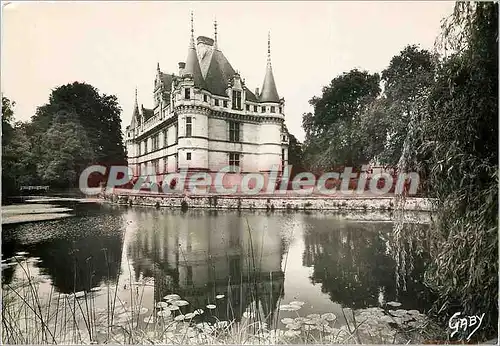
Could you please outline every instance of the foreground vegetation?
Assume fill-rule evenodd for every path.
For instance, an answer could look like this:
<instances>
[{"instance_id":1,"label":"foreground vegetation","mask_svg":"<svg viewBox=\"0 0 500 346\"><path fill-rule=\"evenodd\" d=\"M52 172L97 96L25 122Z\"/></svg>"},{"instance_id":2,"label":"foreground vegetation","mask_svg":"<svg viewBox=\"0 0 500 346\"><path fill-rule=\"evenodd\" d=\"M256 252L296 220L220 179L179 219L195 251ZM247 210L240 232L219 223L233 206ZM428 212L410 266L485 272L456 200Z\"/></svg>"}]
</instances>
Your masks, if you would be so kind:
<instances>
[{"instance_id":1,"label":"foreground vegetation","mask_svg":"<svg viewBox=\"0 0 500 346\"><path fill-rule=\"evenodd\" d=\"M4 287L2 315L3 331L3 342L9 344L71 343L156 344L275 344L298 343L314 344L349 343L395 343L422 342L438 334L439 330L422 314L415 310L408 311L396 308L401 304L389 301L382 309L378 307L356 310L342 309L342 316L337 316L333 313L300 315L304 301L279 302L275 310L266 315L254 291L250 293L250 303L241 316L236 313L236 309L230 295L216 294L202 307L192 307L190 303L175 293L168 294L159 301L151 302L145 301L145 289L154 285L153 280L128 281L129 292L122 291L117 283L69 294L56 293L52 289L43 295L41 287L43 283L32 278L31 265L19 254L14 260L24 273L22 278ZM223 311L229 311L225 320L218 319Z\"/></svg>"},{"instance_id":2,"label":"foreground vegetation","mask_svg":"<svg viewBox=\"0 0 500 346\"><path fill-rule=\"evenodd\" d=\"M462 310L465 315L486 314L483 328L475 335L479 341L496 336L498 319L498 16L498 2L457 2L452 16L443 21L442 33L438 38L435 51L431 52L410 44L390 61L389 65L380 75L358 70L349 71L333 79L330 85L324 87L322 95L311 100L314 112L303 115L303 126L306 132L306 138L303 148L304 165L310 170L330 170L344 165L358 167L368 162L395 167L400 171L418 172L421 178L423 192L437 201L431 231L419 237L412 226L401 221L396 226L395 235L398 242L394 254L399 266L402 288L406 274L412 271L414 258L408 257L414 248L430 255L431 262L425 273L426 283L439 297L433 310L437 318L445 325L454 312ZM404 195L398 205L398 209L404 209Z\"/></svg>"}]
</instances>

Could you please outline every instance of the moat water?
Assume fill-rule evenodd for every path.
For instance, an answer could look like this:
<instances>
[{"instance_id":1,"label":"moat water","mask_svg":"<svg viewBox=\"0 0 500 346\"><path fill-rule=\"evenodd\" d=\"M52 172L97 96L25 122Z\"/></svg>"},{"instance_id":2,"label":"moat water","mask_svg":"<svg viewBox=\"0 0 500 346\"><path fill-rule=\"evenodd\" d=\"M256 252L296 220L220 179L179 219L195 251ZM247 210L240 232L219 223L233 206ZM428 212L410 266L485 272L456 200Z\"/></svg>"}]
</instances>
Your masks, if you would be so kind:
<instances>
[{"instance_id":1,"label":"moat water","mask_svg":"<svg viewBox=\"0 0 500 346\"><path fill-rule=\"evenodd\" d=\"M253 212L193 210L187 211L93 204L73 204L76 216L61 220L4 226L2 234L2 283L5 287L21 280L26 273L14 256L21 254L30 275L38 280L41 295L53 292L67 293L96 290L95 306L106 308L106 287L116 287L121 300L126 301L139 296L143 305L154 312L154 304L169 294L177 294L190 303L188 311L231 300L231 315L238 321L251 304L259 303L266 314L292 301L304 302L299 315L330 313L343 316L342 308L361 309L385 306L386 302L397 302L401 309L426 312L432 302L428 292L422 282L422 264L416 263L404 290L396 284L396 263L391 255L390 246L393 224L389 222L365 222L347 221L336 213L274 212L257 211ZM280 311L282 317L296 317L296 311ZM225 308L217 313L229 319L229 310Z\"/></svg>"}]
</instances>

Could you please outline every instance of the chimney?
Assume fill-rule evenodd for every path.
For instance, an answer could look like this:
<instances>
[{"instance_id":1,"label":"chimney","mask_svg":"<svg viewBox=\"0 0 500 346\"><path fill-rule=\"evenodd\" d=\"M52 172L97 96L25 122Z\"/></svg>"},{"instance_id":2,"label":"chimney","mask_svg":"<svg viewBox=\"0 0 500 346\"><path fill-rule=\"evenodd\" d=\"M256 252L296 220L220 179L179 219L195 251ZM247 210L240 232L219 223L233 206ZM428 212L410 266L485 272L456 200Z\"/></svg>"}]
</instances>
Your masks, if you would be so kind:
<instances>
[{"instance_id":1,"label":"chimney","mask_svg":"<svg viewBox=\"0 0 500 346\"><path fill-rule=\"evenodd\" d=\"M255 96L257 96L258 98L259 94L259 88L256 88L255 91Z\"/></svg>"},{"instance_id":2,"label":"chimney","mask_svg":"<svg viewBox=\"0 0 500 346\"><path fill-rule=\"evenodd\" d=\"M180 62L178 63L179 69L179 76L182 76L182 74L186 64L185 62Z\"/></svg>"}]
</instances>

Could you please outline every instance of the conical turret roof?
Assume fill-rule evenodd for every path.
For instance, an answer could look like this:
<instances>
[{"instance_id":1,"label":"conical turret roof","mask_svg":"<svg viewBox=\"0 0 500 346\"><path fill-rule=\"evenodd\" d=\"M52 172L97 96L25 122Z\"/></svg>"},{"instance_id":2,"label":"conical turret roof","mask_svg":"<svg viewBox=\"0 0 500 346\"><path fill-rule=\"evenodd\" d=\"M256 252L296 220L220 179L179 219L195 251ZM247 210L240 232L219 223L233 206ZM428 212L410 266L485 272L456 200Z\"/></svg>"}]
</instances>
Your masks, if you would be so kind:
<instances>
[{"instance_id":1,"label":"conical turret roof","mask_svg":"<svg viewBox=\"0 0 500 346\"><path fill-rule=\"evenodd\" d=\"M135 128L137 124L140 124L140 116L138 104L137 93L137 87L135 90L135 100L133 112L131 122L130 124L130 128Z\"/></svg>"},{"instance_id":2,"label":"conical turret roof","mask_svg":"<svg viewBox=\"0 0 500 346\"><path fill-rule=\"evenodd\" d=\"M202 74L198 57L195 46L194 38L193 17L191 13L191 35L190 44L188 49L188 53L184 70L183 71L183 75L190 75L193 77L195 86L202 89L206 89L206 85Z\"/></svg>"},{"instance_id":3,"label":"conical turret roof","mask_svg":"<svg viewBox=\"0 0 500 346\"><path fill-rule=\"evenodd\" d=\"M277 90L273 74L271 62L270 49L270 33L268 36L268 53L266 71L261 93L259 98L260 102L274 102L278 103L280 99Z\"/></svg>"}]
</instances>

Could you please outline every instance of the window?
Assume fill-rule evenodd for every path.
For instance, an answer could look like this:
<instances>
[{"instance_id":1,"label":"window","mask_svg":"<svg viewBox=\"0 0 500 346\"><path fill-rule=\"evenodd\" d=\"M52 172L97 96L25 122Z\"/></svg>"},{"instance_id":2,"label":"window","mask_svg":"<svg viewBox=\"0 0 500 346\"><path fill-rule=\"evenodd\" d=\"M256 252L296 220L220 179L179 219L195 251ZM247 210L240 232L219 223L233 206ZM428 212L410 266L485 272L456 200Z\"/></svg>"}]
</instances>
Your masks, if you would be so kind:
<instances>
[{"instance_id":1,"label":"window","mask_svg":"<svg viewBox=\"0 0 500 346\"><path fill-rule=\"evenodd\" d=\"M186 129L185 136L187 137L191 137L192 135L192 117L188 116L187 118L186 116Z\"/></svg>"},{"instance_id":2,"label":"window","mask_svg":"<svg viewBox=\"0 0 500 346\"><path fill-rule=\"evenodd\" d=\"M271 113L275 113L275 106L271 106Z\"/></svg>"},{"instance_id":3,"label":"window","mask_svg":"<svg viewBox=\"0 0 500 346\"><path fill-rule=\"evenodd\" d=\"M164 147L167 147L168 146L167 133L169 131L165 130L164 133Z\"/></svg>"},{"instance_id":4,"label":"window","mask_svg":"<svg viewBox=\"0 0 500 346\"><path fill-rule=\"evenodd\" d=\"M208 96L207 95L203 95L204 102L208 102Z\"/></svg>"},{"instance_id":5,"label":"window","mask_svg":"<svg viewBox=\"0 0 500 346\"><path fill-rule=\"evenodd\" d=\"M282 107L279 107L279 113L282 114Z\"/></svg>"},{"instance_id":6,"label":"window","mask_svg":"<svg viewBox=\"0 0 500 346\"><path fill-rule=\"evenodd\" d=\"M184 89L185 91L185 99L190 99L191 94L190 91L191 91L190 88L186 88Z\"/></svg>"},{"instance_id":7,"label":"window","mask_svg":"<svg viewBox=\"0 0 500 346\"><path fill-rule=\"evenodd\" d=\"M250 111L250 105L247 104L246 106L246 110L249 111Z\"/></svg>"},{"instance_id":8,"label":"window","mask_svg":"<svg viewBox=\"0 0 500 346\"><path fill-rule=\"evenodd\" d=\"M159 161L158 159L153 161L153 165L154 171L152 172L156 174L159 173Z\"/></svg>"},{"instance_id":9,"label":"window","mask_svg":"<svg viewBox=\"0 0 500 346\"><path fill-rule=\"evenodd\" d=\"M178 125L179 124L175 125L175 144L179 143L178 142Z\"/></svg>"},{"instance_id":10,"label":"window","mask_svg":"<svg viewBox=\"0 0 500 346\"><path fill-rule=\"evenodd\" d=\"M232 121L229 121L229 138L230 142L239 142L240 140L240 123Z\"/></svg>"},{"instance_id":11,"label":"window","mask_svg":"<svg viewBox=\"0 0 500 346\"><path fill-rule=\"evenodd\" d=\"M159 149L159 133L158 135L154 135L152 138L152 151L155 151Z\"/></svg>"},{"instance_id":12,"label":"window","mask_svg":"<svg viewBox=\"0 0 500 346\"><path fill-rule=\"evenodd\" d=\"M254 106L254 112L257 112L258 111L258 107L256 106Z\"/></svg>"},{"instance_id":13,"label":"window","mask_svg":"<svg viewBox=\"0 0 500 346\"><path fill-rule=\"evenodd\" d=\"M164 164L164 173L167 173L168 171L168 157L166 157L168 156L164 157L164 162L163 160Z\"/></svg>"},{"instance_id":14,"label":"window","mask_svg":"<svg viewBox=\"0 0 500 346\"><path fill-rule=\"evenodd\" d=\"M232 96L232 109L241 110L241 91L233 90Z\"/></svg>"},{"instance_id":15,"label":"window","mask_svg":"<svg viewBox=\"0 0 500 346\"><path fill-rule=\"evenodd\" d=\"M264 106L261 107L261 112L264 113L266 112L266 107Z\"/></svg>"},{"instance_id":16,"label":"window","mask_svg":"<svg viewBox=\"0 0 500 346\"><path fill-rule=\"evenodd\" d=\"M219 100L217 99L215 99L215 106L219 106Z\"/></svg>"},{"instance_id":17,"label":"window","mask_svg":"<svg viewBox=\"0 0 500 346\"><path fill-rule=\"evenodd\" d=\"M240 154L236 153L230 153L229 156L229 166L235 166L239 167L240 165Z\"/></svg>"},{"instance_id":18,"label":"window","mask_svg":"<svg viewBox=\"0 0 500 346\"><path fill-rule=\"evenodd\" d=\"M186 154L186 160L190 161L191 159L191 153L189 152L187 153Z\"/></svg>"},{"instance_id":19,"label":"window","mask_svg":"<svg viewBox=\"0 0 500 346\"><path fill-rule=\"evenodd\" d=\"M282 170L284 169L285 165L285 149L282 149L282 161L281 159L282 163Z\"/></svg>"},{"instance_id":20,"label":"window","mask_svg":"<svg viewBox=\"0 0 500 346\"><path fill-rule=\"evenodd\" d=\"M148 141L147 138L144 142L144 152L145 154L148 153L148 147L147 143L148 145Z\"/></svg>"},{"instance_id":21,"label":"window","mask_svg":"<svg viewBox=\"0 0 500 346\"><path fill-rule=\"evenodd\" d=\"M225 100L223 102L223 107L227 108L228 106L228 102L229 101Z\"/></svg>"}]
</instances>

